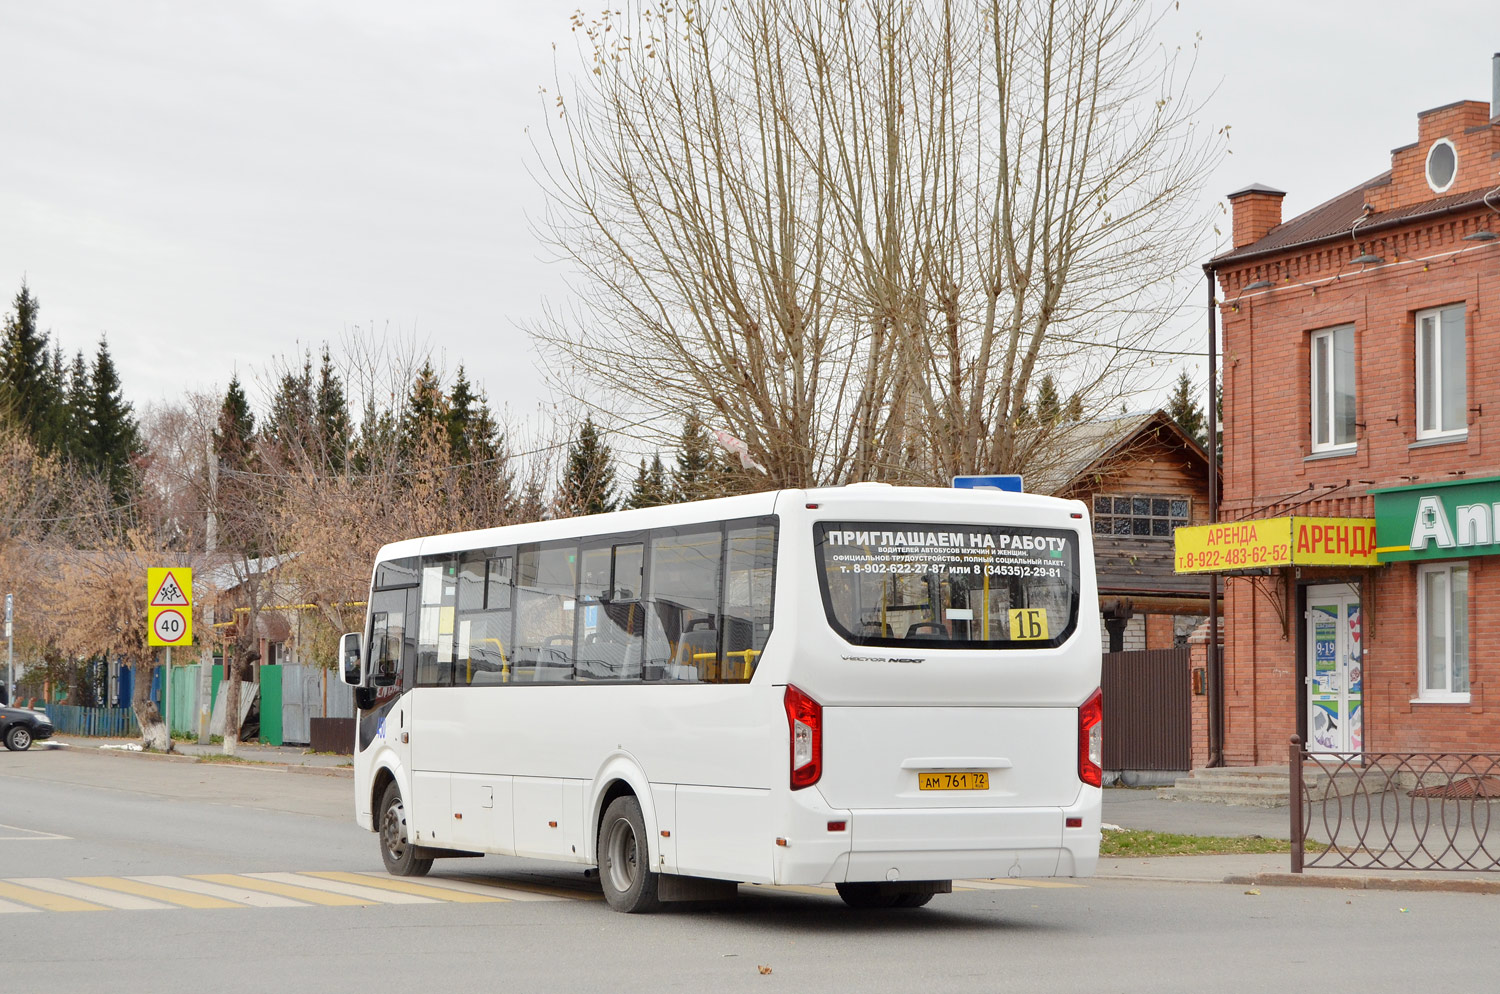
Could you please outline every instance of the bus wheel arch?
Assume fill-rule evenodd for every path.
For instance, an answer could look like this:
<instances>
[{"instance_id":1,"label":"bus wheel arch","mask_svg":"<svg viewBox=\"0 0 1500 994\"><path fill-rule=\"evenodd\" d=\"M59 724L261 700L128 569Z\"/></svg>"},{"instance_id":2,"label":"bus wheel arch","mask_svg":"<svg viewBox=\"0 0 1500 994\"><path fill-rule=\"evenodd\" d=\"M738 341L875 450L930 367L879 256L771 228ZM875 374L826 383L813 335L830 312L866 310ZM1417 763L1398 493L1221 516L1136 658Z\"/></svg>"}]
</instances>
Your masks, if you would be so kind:
<instances>
[{"instance_id":1,"label":"bus wheel arch","mask_svg":"<svg viewBox=\"0 0 1500 994\"><path fill-rule=\"evenodd\" d=\"M396 781L393 771L387 766L382 765L376 770L372 779L369 801L372 818L378 832L379 829L381 803L388 785Z\"/></svg>"}]
</instances>

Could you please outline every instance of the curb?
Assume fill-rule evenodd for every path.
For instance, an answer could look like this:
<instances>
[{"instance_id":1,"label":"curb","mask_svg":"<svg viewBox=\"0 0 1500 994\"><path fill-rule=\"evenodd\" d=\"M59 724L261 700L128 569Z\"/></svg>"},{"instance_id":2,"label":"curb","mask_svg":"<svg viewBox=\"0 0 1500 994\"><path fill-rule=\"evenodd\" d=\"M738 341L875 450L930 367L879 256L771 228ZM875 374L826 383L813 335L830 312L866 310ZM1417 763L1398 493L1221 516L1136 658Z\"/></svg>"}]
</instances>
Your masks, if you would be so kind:
<instances>
[{"instance_id":1,"label":"curb","mask_svg":"<svg viewBox=\"0 0 1500 994\"><path fill-rule=\"evenodd\" d=\"M87 751L96 755L136 758L187 764L254 770L265 772L280 772L313 776L352 779L354 774L353 767L333 767L274 763L256 760L247 760L243 762L202 762L199 755L179 752L167 753L105 748L98 746L79 746L60 742L55 745L72 750Z\"/></svg>"},{"instance_id":2,"label":"curb","mask_svg":"<svg viewBox=\"0 0 1500 994\"><path fill-rule=\"evenodd\" d=\"M1233 875L1224 877L1222 882L1228 884L1258 886L1311 887L1331 889L1469 893L1476 894L1500 894L1500 880L1482 880L1470 878L1440 878L1426 877L1398 878L1371 876L1333 876L1285 873L1261 873L1253 875Z\"/></svg>"}]
</instances>

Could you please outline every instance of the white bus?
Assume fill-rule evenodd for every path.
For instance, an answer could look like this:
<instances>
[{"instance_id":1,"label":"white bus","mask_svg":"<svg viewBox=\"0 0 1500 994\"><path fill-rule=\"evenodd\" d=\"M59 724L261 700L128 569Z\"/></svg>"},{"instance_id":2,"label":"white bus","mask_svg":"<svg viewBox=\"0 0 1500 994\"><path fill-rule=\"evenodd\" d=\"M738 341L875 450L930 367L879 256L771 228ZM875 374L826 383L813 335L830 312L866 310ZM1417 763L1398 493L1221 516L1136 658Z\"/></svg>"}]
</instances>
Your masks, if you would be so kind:
<instances>
[{"instance_id":1,"label":"white bus","mask_svg":"<svg viewBox=\"0 0 1500 994\"><path fill-rule=\"evenodd\" d=\"M392 874L423 875L436 857L501 854L596 865L609 905L627 913L652 909L661 901L732 897L736 883L832 884L855 907L918 907L962 878L1089 876L1097 865L1101 811L1100 638L1089 518L1083 503L1033 495L857 484L838 488L790 490L408 540L383 547L375 564L365 631L345 637L343 679L360 688L354 781L357 823L378 834L384 863Z\"/></svg>"}]
</instances>

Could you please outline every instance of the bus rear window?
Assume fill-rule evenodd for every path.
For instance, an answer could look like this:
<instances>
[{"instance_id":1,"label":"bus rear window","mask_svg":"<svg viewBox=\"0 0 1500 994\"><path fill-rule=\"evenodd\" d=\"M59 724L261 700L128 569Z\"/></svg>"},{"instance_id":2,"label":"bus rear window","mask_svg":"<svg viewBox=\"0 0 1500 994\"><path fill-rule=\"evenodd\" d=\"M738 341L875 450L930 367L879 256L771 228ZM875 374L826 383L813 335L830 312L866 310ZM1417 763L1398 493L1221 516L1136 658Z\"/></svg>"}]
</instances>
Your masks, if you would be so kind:
<instances>
[{"instance_id":1,"label":"bus rear window","mask_svg":"<svg viewBox=\"0 0 1500 994\"><path fill-rule=\"evenodd\" d=\"M822 597L830 625L849 642L860 645L1017 649L1054 647L1063 643L1076 627L1079 591L1078 535L1070 530L1010 526L865 522L817 522L813 528Z\"/></svg>"}]
</instances>

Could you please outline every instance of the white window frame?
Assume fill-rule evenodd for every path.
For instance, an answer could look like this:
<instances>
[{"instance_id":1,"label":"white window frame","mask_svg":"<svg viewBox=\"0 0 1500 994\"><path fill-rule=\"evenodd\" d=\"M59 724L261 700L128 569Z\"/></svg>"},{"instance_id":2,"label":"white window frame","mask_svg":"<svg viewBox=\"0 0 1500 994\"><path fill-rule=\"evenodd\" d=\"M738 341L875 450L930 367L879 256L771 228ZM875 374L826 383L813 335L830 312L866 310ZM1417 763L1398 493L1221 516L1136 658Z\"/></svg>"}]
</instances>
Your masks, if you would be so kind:
<instances>
[{"instance_id":1,"label":"white window frame","mask_svg":"<svg viewBox=\"0 0 1500 994\"><path fill-rule=\"evenodd\" d=\"M1419 695L1413 702L1468 703L1471 693L1467 690L1455 692L1452 688L1454 682L1453 655L1454 634L1453 623L1453 573L1460 571L1468 573L1468 562L1448 562L1439 564L1423 564L1416 573L1417 593L1417 633L1418 681ZM1446 642L1448 658L1445 668L1445 685L1441 687L1428 686L1428 629L1427 576L1442 573L1446 578L1445 587L1447 598L1441 613L1447 636ZM1467 595L1468 586L1466 582L1465 616L1467 629L1468 614ZM1471 640L1465 639L1466 648L1472 649Z\"/></svg>"},{"instance_id":2,"label":"white window frame","mask_svg":"<svg viewBox=\"0 0 1500 994\"><path fill-rule=\"evenodd\" d=\"M1416 358L1416 376L1415 391L1417 436L1419 440L1442 438L1461 438L1467 435L1466 409L1467 405L1467 309L1461 302L1421 310L1415 314L1414 339ZM1464 324L1464 357L1462 382L1454 385L1441 382L1443 363L1443 312L1455 307L1462 308ZM1427 373L1423 353L1423 324L1427 319L1433 322L1434 379L1437 393L1434 406L1438 427L1433 427L1425 418L1426 397L1423 385ZM1441 427L1442 400L1447 390L1455 387L1464 393L1461 408L1464 414L1458 427L1448 428Z\"/></svg>"},{"instance_id":3,"label":"white window frame","mask_svg":"<svg viewBox=\"0 0 1500 994\"><path fill-rule=\"evenodd\" d=\"M1433 192L1441 194L1452 188L1457 179L1459 170L1459 163L1456 148L1448 138L1440 138L1431 145L1426 156L1424 166L1424 177ZM1447 147L1452 155L1453 161L1453 172L1446 184L1440 185L1434 182L1432 175L1432 159L1438 148L1443 146Z\"/></svg>"},{"instance_id":4,"label":"white window frame","mask_svg":"<svg viewBox=\"0 0 1500 994\"><path fill-rule=\"evenodd\" d=\"M1357 437L1352 437L1347 441L1336 441L1336 399L1338 392L1336 379L1337 367L1335 360L1335 335L1348 332L1351 351L1355 348L1354 325L1349 324L1317 331L1310 336L1309 347L1311 447L1313 452L1352 452L1357 450ZM1318 380L1318 355L1320 343L1326 343L1328 367L1328 388L1326 394L1320 391ZM1354 383L1350 385L1350 393L1357 406L1357 361L1356 357ZM1329 441L1319 442L1319 428L1326 430ZM1319 407L1322 403L1323 424L1319 424Z\"/></svg>"}]
</instances>

